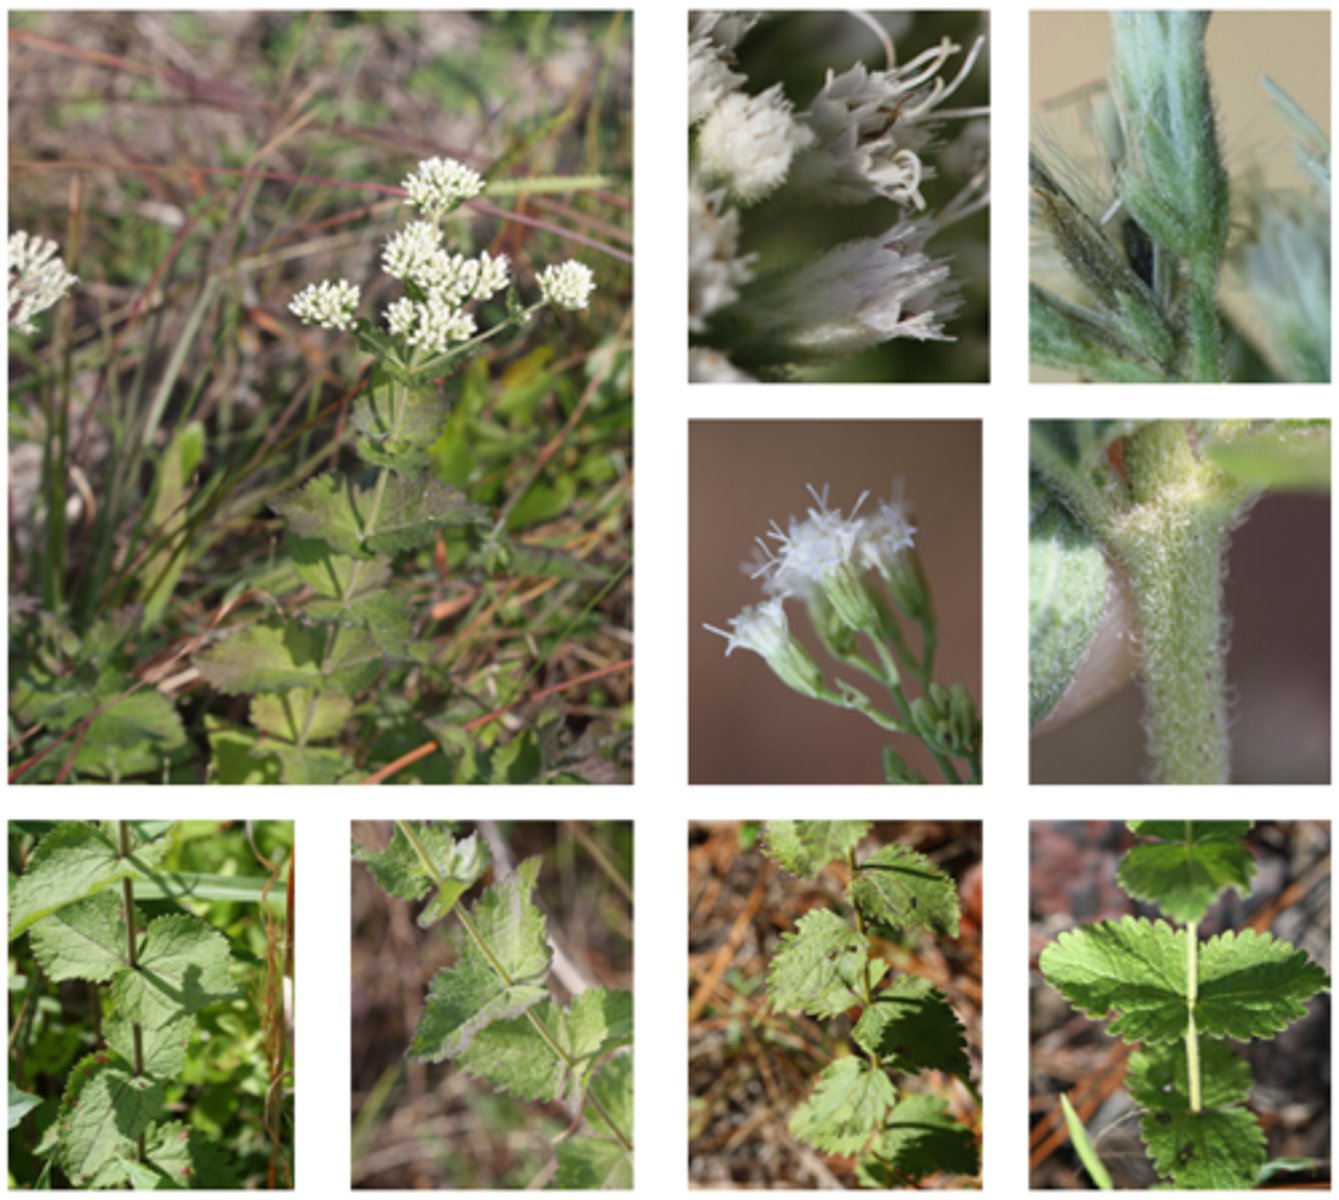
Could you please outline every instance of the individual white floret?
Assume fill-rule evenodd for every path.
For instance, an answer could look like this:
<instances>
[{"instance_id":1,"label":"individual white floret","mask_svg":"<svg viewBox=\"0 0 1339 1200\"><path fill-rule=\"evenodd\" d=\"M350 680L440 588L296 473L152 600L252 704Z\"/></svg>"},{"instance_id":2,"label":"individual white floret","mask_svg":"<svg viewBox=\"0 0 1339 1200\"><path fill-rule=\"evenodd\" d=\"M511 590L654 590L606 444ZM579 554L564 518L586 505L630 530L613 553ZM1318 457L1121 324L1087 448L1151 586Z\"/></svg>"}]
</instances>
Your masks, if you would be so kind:
<instances>
[{"instance_id":1,"label":"individual white floret","mask_svg":"<svg viewBox=\"0 0 1339 1200\"><path fill-rule=\"evenodd\" d=\"M326 329L346 331L353 327L356 309L359 303L361 294L360 289L345 279L334 281L327 280L309 285L296 295L290 303L289 310L305 324L318 326Z\"/></svg>"},{"instance_id":2,"label":"individual white floret","mask_svg":"<svg viewBox=\"0 0 1339 1200\"><path fill-rule=\"evenodd\" d=\"M54 241L30 235L24 231L15 231L8 241L8 310L10 327L20 333L33 333L37 328L32 318L55 305L78 281L78 277L67 271L58 256L58 246Z\"/></svg>"},{"instance_id":3,"label":"individual white floret","mask_svg":"<svg viewBox=\"0 0 1339 1200\"><path fill-rule=\"evenodd\" d=\"M738 299L739 289L752 278L752 255L741 257L737 254L740 219L738 210L724 208L724 192L704 193L695 180L690 183L689 218L689 327L692 332L704 332L708 316Z\"/></svg>"},{"instance_id":4,"label":"individual white floret","mask_svg":"<svg viewBox=\"0 0 1339 1200\"><path fill-rule=\"evenodd\" d=\"M702 37L691 42L689 49L689 126L694 126L707 117L725 96L739 89L747 78L742 74L731 70L722 48L710 38Z\"/></svg>"},{"instance_id":5,"label":"individual white floret","mask_svg":"<svg viewBox=\"0 0 1339 1200\"><path fill-rule=\"evenodd\" d=\"M723 184L741 203L750 204L765 198L785 181L795 155L813 142L814 134L794 117L791 104L785 97L780 83L753 97L737 92L725 96L698 129L697 146L700 168L710 182Z\"/></svg>"},{"instance_id":6,"label":"individual white floret","mask_svg":"<svg viewBox=\"0 0 1339 1200\"><path fill-rule=\"evenodd\" d=\"M485 188L484 178L471 168L453 159L435 157L420 162L417 168L401 182L407 193L407 202L415 206L429 219L437 219L449 212L460 204L480 194Z\"/></svg>"},{"instance_id":7,"label":"individual white floret","mask_svg":"<svg viewBox=\"0 0 1339 1200\"><path fill-rule=\"evenodd\" d=\"M762 578L764 588L770 595L812 598L828 578L841 568L860 565L858 551L861 544L865 522L857 513L868 493L860 495L849 517L828 506L829 489L826 484L820 492L808 484L808 490L815 502L802 521L791 515L785 531L776 521L772 521L765 538L756 539L763 556L753 575Z\"/></svg>"},{"instance_id":8,"label":"individual white floret","mask_svg":"<svg viewBox=\"0 0 1339 1200\"><path fill-rule=\"evenodd\" d=\"M545 300L557 307L572 310L585 308L595 287L593 274L587 266L574 260L568 260L563 263L546 267L536 281Z\"/></svg>"},{"instance_id":9,"label":"individual white floret","mask_svg":"<svg viewBox=\"0 0 1339 1200\"><path fill-rule=\"evenodd\" d=\"M974 63L982 43L978 40L954 80L946 85L939 73L960 47L946 39L899 68L873 72L860 62L838 75L829 69L825 84L803 115L816 137L815 144L796 161L791 186L809 191L829 203L861 203L880 195L919 210L926 208L919 185L933 174L921 157L931 145L941 120L936 110L959 87Z\"/></svg>"},{"instance_id":10,"label":"individual white floret","mask_svg":"<svg viewBox=\"0 0 1339 1200\"><path fill-rule=\"evenodd\" d=\"M821 669L809 653L790 633L782 597L774 597L754 606L747 606L736 616L728 620L731 628L728 632L711 625L704 625L705 629L727 639L726 656L730 655L736 648L744 648L760 655L779 678L794 690L811 697L817 697L824 693Z\"/></svg>"},{"instance_id":11,"label":"individual white floret","mask_svg":"<svg viewBox=\"0 0 1339 1200\"><path fill-rule=\"evenodd\" d=\"M880 501L877 511L865 519L857 551L859 561L863 567L887 574L892 570L899 556L914 547L916 530L910 519L909 506L900 498L900 480L894 487L894 497L886 501Z\"/></svg>"},{"instance_id":12,"label":"individual white floret","mask_svg":"<svg viewBox=\"0 0 1339 1200\"><path fill-rule=\"evenodd\" d=\"M778 276L765 301L750 307L754 339L797 357L826 357L854 353L895 338L953 341L944 331L944 322L959 308L947 261L930 257L922 249L936 226L928 220L903 221L882 237L856 240L831 249L813 261Z\"/></svg>"}]
</instances>

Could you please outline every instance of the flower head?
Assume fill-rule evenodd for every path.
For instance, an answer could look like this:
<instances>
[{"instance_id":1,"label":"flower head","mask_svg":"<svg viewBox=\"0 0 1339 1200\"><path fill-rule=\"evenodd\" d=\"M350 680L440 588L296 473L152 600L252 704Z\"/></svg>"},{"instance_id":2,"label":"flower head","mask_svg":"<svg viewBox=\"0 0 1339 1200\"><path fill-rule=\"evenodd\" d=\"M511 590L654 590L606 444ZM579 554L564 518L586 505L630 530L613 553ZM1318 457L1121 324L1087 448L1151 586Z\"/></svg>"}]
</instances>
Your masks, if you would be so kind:
<instances>
[{"instance_id":1,"label":"flower head","mask_svg":"<svg viewBox=\"0 0 1339 1200\"><path fill-rule=\"evenodd\" d=\"M423 301L404 297L391 304L386 311L387 326L392 335L400 339L408 346L421 349L431 354L439 354L445 351L451 343L467 341L475 333L476 325L473 316L448 301L440 293L432 292Z\"/></svg>"},{"instance_id":2,"label":"flower head","mask_svg":"<svg viewBox=\"0 0 1339 1200\"><path fill-rule=\"evenodd\" d=\"M289 310L305 324L336 330L350 330L354 323L354 314L360 299L360 288L341 278L337 281L326 280L309 285L296 295L290 303Z\"/></svg>"},{"instance_id":3,"label":"flower head","mask_svg":"<svg viewBox=\"0 0 1339 1200\"><path fill-rule=\"evenodd\" d=\"M721 182L741 203L750 204L765 198L785 181L795 154L812 143L814 134L794 117L791 104L785 97L780 83L753 97L737 91L725 96L698 129L697 148L702 171L709 180Z\"/></svg>"},{"instance_id":4,"label":"flower head","mask_svg":"<svg viewBox=\"0 0 1339 1200\"><path fill-rule=\"evenodd\" d=\"M694 332L703 332L712 313L731 304L739 298L739 288L751 280L753 255L738 256L739 210L724 207L724 193L719 191L707 193L692 179L689 194L689 329Z\"/></svg>"},{"instance_id":5,"label":"flower head","mask_svg":"<svg viewBox=\"0 0 1339 1200\"><path fill-rule=\"evenodd\" d=\"M23 231L15 231L8 241L8 306L10 327L20 333L33 333L37 327L31 318L55 305L78 281L77 276L67 271L58 256L58 245L53 241L30 235Z\"/></svg>"},{"instance_id":6,"label":"flower head","mask_svg":"<svg viewBox=\"0 0 1339 1200\"><path fill-rule=\"evenodd\" d=\"M760 655L777 676L795 690L811 697L817 697L823 692L822 671L812 657L790 632L784 606L784 597L777 596L753 606L747 606L736 616L729 620L730 632L708 625L703 627L727 640L726 656L738 648L744 648Z\"/></svg>"},{"instance_id":7,"label":"flower head","mask_svg":"<svg viewBox=\"0 0 1339 1200\"><path fill-rule=\"evenodd\" d=\"M557 307L572 310L585 308L595 287L593 274L587 266L574 260L569 260L561 264L547 266L536 281L545 300Z\"/></svg>"},{"instance_id":8,"label":"flower head","mask_svg":"<svg viewBox=\"0 0 1339 1200\"><path fill-rule=\"evenodd\" d=\"M694 126L706 118L725 96L737 90L745 81L746 76L730 69L726 50L709 37L702 37L691 41L689 51L689 126Z\"/></svg>"},{"instance_id":9,"label":"flower head","mask_svg":"<svg viewBox=\"0 0 1339 1200\"><path fill-rule=\"evenodd\" d=\"M403 180L402 185L408 194L406 202L416 207L429 219L438 219L464 202L478 195L484 190L485 182L477 172L457 160L435 157L420 162L415 170Z\"/></svg>"}]
</instances>

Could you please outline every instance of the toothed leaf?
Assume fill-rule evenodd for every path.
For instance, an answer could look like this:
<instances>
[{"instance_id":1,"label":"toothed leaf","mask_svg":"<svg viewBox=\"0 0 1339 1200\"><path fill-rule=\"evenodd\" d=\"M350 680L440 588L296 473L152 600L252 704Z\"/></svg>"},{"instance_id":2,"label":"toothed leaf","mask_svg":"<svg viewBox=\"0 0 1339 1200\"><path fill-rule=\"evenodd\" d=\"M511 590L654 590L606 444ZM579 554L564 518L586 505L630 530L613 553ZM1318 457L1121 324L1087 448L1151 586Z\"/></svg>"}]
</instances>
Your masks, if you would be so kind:
<instances>
[{"instance_id":1,"label":"toothed leaf","mask_svg":"<svg viewBox=\"0 0 1339 1200\"><path fill-rule=\"evenodd\" d=\"M794 1111L789 1123L790 1134L826 1152L846 1156L858 1154L881 1128L896 1099L896 1090L887 1075L862 1058L844 1057L832 1062L820 1075L809 1098Z\"/></svg>"},{"instance_id":2,"label":"toothed leaf","mask_svg":"<svg viewBox=\"0 0 1339 1200\"><path fill-rule=\"evenodd\" d=\"M231 982L229 971L230 955L226 936L194 917L169 915L150 922L144 934L136 970L124 969L113 981L111 992L127 1016L144 1026L162 1026L184 1014L196 1012L210 1004L233 998L237 993Z\"/></svg>"},{"instance_id":3,"label":"toothed leaf","mask_svg":"<svg viewBox=\"0 0 1339 1200\"><path fill-rule=\"evenodd\" d=\"M872 823L863 821L768 821L765 828L764 852L774 859L786 870L800 877L814 877L831 861L844 859L869 832Z\"/></svg>"},{"instance_id":4,"label":"toothed leaf","mask_svg":"<svg viewBox=\"0 0 1339 1200\"><path fill-rule=\"evenodd\" d=\"M850 888L851 899L867 918L897 928L922 928L940 935L957 938L959 931L960 907L957 888L953 880L929 859L906 846L892 845L883 848L860 864Z\"/></svg>"},{"instance_id":5,"label":"toothed leaf","mask_svg":"<svg viewBox=\"0 0 1339 1200\"><path fill-rule=\"evenodd\" d=\"M49 978L54 981L77 979L104 982L124 967L126 950L125 928L120 916L121 902L119 891L105 890L65 906L36 923L30 931L31 946L38 961Z\"/></svg>"},{"instance_id":6,"label":"toothed leaf","mask_svg":"<svg viewBox=\"0 0 1339 1200\"><path fill-rule=\"evenodd\" d=\"M1223 888L1233 887L1242 895L1248 895L1255 870L1255 861L1240 839L1250 822L1135 821L1128 823L1135 835L1156 837L1164 840L1134 847L1122 859L1117 870L1117 882L1130 896L1156 904L1161 911L1183 924L1198 922Z\"/></svg>"},{"instance_id":7,"label":"toothed leaf","mask_svg":"<svg viewBox=\"0 0 1339 1200\"><path fill-rule=\"evenodd\" d=\"M829 909L816 909L801 917L797 923L797 932L784 934L769 967L768 984L769 1003L775 1012L801 1011L817 1017L834 1017L863 1001L864 975L868 959L868 940Z\"/></svg>"},{"instance_id":8,"label":"toothed leaf","mask_svg":"<svg viewBox=\"0 0 1339 1200\"><path fill-rule=\"evenodd\" d=\"M892 1111L872 1151L877 1160L860 1165L861 1182L878 1186L906 1186L938 1172L953 1175L973 1176L979 1171L979 1158L975 1137L970 1130L952 1117L941 1099L926 1094L910 1094L903 1097Z\"/></svg>"},{"instance_id":9,"label":"toothed leaf","mask_svg":"<svg viewBox=\"0 0 1339 1200\"><path fill-rule=\"evenodd\" d=\"M909 974L900 976L876 994L874 1003L864 1009L853 1031L853 1039L868 1052L879 1057L887 1068L913 1073L928 1069L941 1070L967 1080L970 1074L970 1065L965 1052L964 1031L944 994L923 977Z\"/></svg>"},{"instance_id":10,"label":"toothed leaf","mask_svg":"<svg viewBox=\"0 0 1339 1200\"><path fill-rule=\"evenodd\" d=\"M1259 1171L1267 1159L1265 1136L1256 1118L1244 1107L1207 1108L1197 1113L1187 1111L1146 1113L1141 1121L1141 1133L1158 1173L1171 1179L1174 1187L1184 1189L1241 1190L1255 1187Z\"/></svg>"}]
</instances>

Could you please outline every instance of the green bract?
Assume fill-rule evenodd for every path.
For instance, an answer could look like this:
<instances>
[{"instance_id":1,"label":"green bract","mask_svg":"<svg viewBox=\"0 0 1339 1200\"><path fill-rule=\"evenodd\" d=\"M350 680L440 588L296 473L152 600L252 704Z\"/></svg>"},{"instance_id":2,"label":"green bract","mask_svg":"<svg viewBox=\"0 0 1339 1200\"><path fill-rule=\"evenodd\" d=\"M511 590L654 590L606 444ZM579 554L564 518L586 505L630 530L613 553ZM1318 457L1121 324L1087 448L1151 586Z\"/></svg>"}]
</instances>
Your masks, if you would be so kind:
<instances>
[{"instance_id":1,"label":"green bract","mask_svg":"<svg viewBox=\"0 0 1339 1200\"><path fill-rule=\"evenodd\" d=\"M1267 933L1227 931L1200 943L1196 924L1217 896L1228 887L1247 891L1255 868L1248 848L1242 841L1250 822L1131 821L1131 832L1160 840L1131 848L1120 863L1116 878L1131 894L1154 902L1186 927L1131 917L1089 925L1064 933L1042 951L1039 964L1046 980L1078 1010L1094 1018L1109 1019L1108 1031L1128 1042L1143 1042L1143 1049L1131 1056L1128 1083L1132 1098L1144 1109L1141 1131L1155 1169L1176 1188L1246 1188L1255 1186L1267 1159L1265 1134L1246 1106L1251 1084L1249 1067L1222 1039L1245 1041L1272 1037L1306 1014L1306 1001L1330 986L1327 974L1301 951Z\"/></svg>"},{"instance_id":2,"label":"green bract","mask_svg":"<svg viewBox=\"0 0 1339 1200\"><path fill-rule=\"evenodd\" d=\"M775 821L766 824L764 850L790 872L812 878L838 860L852 873L846 896L853 908L854 922L830 909L814 909L798 919L796 932L785 934L768 970L769 1007L828 1020L861 1009L851 1035L850 1053L837 1057L820 1072L807 1099L791 1113L790 1133L827 1153L855 1159L858 1179L869 1186L910 1186L935 1173L974 1175L979 1167L974 1132L949 1114L943 1099L914 1090L916 1073L937 1069L971 1084L963 1030L946 996L920 975L890 972L890 963L873 956L866 925L924 929L956 937L960 912L955 884L938 866L906 846L890 845L861 860L855 851L872 826L858 821ZM891 1071L906 1078L895 1086Z\"/></svg>"},{"instance_id":3,"label":"green bract","mask_svg":"<svg viewBox=\"0 0 1339 1200\"><path fill-rule=\"evenodd\" d=\"M548 989L551 956L545 917L531 898L542 863L533 857L488 887L468 909L460 900L491 866L487 847L475 835L459 840L438 823L399 821L389 847L376 853L355 842L353 852L388 895L415 901L436 890L418 920L426 928L454 913L466 936L454 964L436 973L431 982L408 1056L425 1062L454 1061L462 1070L499 1090L526 1100L561 1103L580 1118L580 1130L557 1144L555 1182L561 1188L632 1188L632 1055L620 1051L632 1043L632 996L628 992L597 987L578 993L564 1006Z\"/></svg>"}]
</instances>

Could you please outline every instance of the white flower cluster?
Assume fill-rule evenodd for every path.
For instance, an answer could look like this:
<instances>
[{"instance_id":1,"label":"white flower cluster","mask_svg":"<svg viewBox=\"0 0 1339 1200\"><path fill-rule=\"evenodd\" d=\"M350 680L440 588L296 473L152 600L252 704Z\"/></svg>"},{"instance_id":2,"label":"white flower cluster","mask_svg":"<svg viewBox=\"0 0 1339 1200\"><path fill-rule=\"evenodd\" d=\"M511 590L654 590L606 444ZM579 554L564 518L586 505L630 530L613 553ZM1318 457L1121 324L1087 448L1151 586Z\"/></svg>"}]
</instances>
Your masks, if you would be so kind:
<instances>
[{"instance_id":1,"label":"white flower cluster","mask_svg":"<svg viewBox=\"0 0 1339 1200\"><path fill-rule=\"evenodd\" d=\"M986 110L941 108L971 73L984 41L978 38L950 81L941 74L962 48L947 38L898 67L888 44L889 68L875 71L859 61L844 71L827 70L825 83L808 107L797 112L778 83L753 96L736 48L764 14L702 12L689 15L689 122L691 138L689 328L696 344L689 368L694 381L722 381L750 375L720 358L735 358L748 369L851 354L891 339L948 340L943 325L959 308L946 261L925 254L926 241L944 225L984 206L985 167L941 216L898 221L884 236L849 242L756 281L755 256L739 253L742 219L748 208L776 194L806 203L849 205L880 199L923 212L922 182L935 174L925 157L944 119L976 117ZM695 353L710 348L716 357Z\"/></svg>"},{"instance_id":2,"label":"white flower cluster","mask_svg":"<svg viewBox=\"0 0 1339 1200\"><path fill-rule=\"evenodd\" d=\"M474 198L484 190L485 182L477 172L456 160L435 157L420 162L417 169L403 180L402 185L407 193L407 203L416 207L429 219L439 219L467 200Z\"/></svg>"},{"instance_id":3,"label":"white flower cluster","mask_svg":"<svg viewBox=\"0 0 1339 1200\"><path fill-rule=\"evenodd\" d=\"M751 567L753 578L760 578L767 600L747 607L729 621L729 632L709 625L704 627L727 639L726 655L740 647L762 655L778 674L799 675L800 648L790 633L784 605L791 596L809 602L824 598L852 629L867 630L875 619L873 606L859 577L870 569L890 580L901 568L903 555L914 546L915 528L902 501L897 498L879 502L876 511L860 515L869 492L861 493L848 517L828 506L829 490L826 484L821 490L808 486L814 503L802 520L792 516L785 530L774 520L765 536L756 540L762 555Z\"/></svg>"},{"instance_id":4,"label":"white flower cluster","mask_svg":"<svg viewBox=\"0 0 1339 1200\"><path fill-rule=\"evenodd\" d=\"M53 241L16 230L10 237L8 244L8 312L10 329L26 334L36 332L34 317L55 305L78 281L77 277L68 271L58 256L58 245Z\"/></svg>"},{"instance_id":5,"label":"white flower cluster","mask_svg":"<svg viewBox=\"0 0 1339 1200\"><path fill-rule=\"evenodd\" d=\"M290 301L289 310L305 324L333 330L347 331L353 327L356 309L360 300L360 289L346 280L322 281L308 285Z\"/></svg>"},{"instance_id":6,"label":"white flower cluster","mask_svg":"<svg viewBox=\"0 0 1339 1200\"><path fill-rule=\"evenodd\" d=\"M595 286L593 274L587 266L574 260L568 260L563 263L546 267L537 280L541 293L547 301L557 307L569 310L585 309Z\"/></svg>"},{"instance_id":7,"label":"white flower cluster","mask_svg":"<svg viewBox=\"0 0 1339 1200\"><path fill-rule=\"evenodd\" d=\"M409 285L410 294L391 302L383 313L388 332L406 346L433 356L476 335L477 322L467 306L490 299L510 283L510 265L506 256L492 256L485 251L475 258L449 252L439 221L447 212L484 190L484 179L471 169L453 160L435 158L424 161L403 183L410 202L428 218L411 222L388 239L381 260L386 274ZM309 285L290 302L290 310L305 323L340 330L352 329L361 292L345 280ZM545 302L564 308L585 308L595 285L590 269L579 263L572 261L546 268L537 281Z\"/></svg>"}]
</instances>

